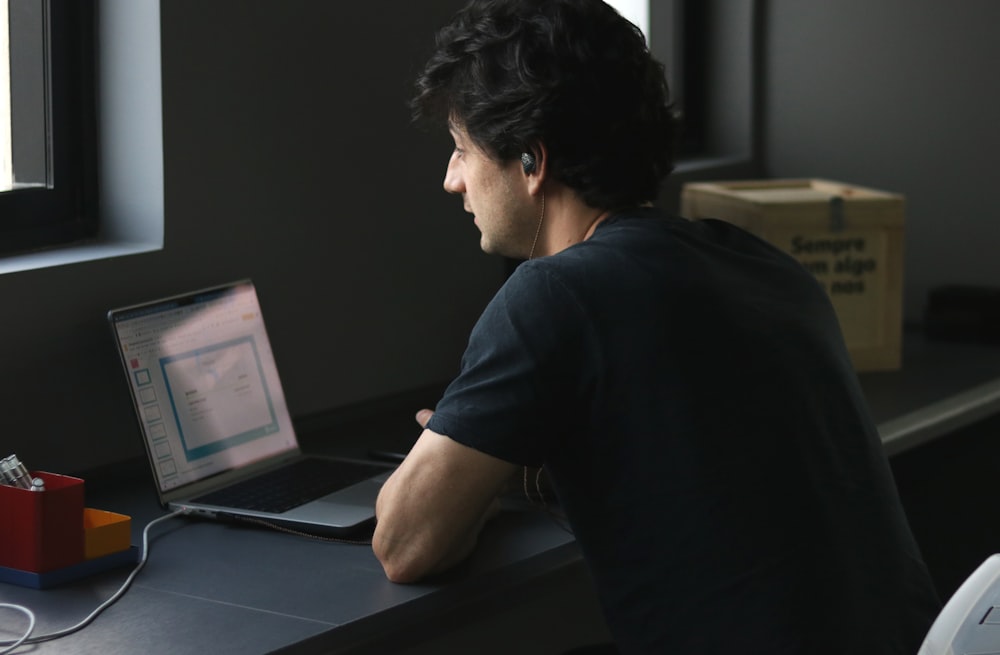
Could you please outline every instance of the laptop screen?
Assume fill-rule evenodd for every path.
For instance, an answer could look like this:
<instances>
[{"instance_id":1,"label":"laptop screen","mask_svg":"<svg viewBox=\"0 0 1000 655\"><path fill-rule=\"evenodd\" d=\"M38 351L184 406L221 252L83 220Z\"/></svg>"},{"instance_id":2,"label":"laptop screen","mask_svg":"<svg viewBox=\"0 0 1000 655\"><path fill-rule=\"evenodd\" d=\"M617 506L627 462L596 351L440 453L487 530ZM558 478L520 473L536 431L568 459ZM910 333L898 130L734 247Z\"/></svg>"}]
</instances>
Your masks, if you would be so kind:
<instances>
[{"instance_id":1,"label":"laptop screen","mask_svg":"<svg viewBox=\"0 0 1000 655\"><path fill-rule=\"evenodd\" d=\"M250 280L109 312L109 318L116 337L159 490L163 492L276 455L297 451L297 444L254 287Z\"/></svg>"}]
</instances>

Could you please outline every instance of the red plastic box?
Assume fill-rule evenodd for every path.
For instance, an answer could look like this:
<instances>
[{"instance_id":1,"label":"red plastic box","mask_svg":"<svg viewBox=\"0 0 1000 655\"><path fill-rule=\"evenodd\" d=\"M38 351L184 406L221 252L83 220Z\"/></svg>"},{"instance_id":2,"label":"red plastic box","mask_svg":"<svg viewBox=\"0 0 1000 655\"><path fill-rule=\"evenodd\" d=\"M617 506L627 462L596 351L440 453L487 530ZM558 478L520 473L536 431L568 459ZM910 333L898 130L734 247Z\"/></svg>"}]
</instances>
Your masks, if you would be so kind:
<instances>
[{"instance_id":1,"label":"red plastic box","mask_svg":"<svg viewBox=\"0 0 1000 655\"><path fill-rule=\"evenodd\" d=\"M84 481L78 478L43 472L33 472L31 476L41 478L45 484L45 491L33 491L0 484L0 566L32 572L44 572L76 564L84 560Z\"/></svg>"}]
</instances>

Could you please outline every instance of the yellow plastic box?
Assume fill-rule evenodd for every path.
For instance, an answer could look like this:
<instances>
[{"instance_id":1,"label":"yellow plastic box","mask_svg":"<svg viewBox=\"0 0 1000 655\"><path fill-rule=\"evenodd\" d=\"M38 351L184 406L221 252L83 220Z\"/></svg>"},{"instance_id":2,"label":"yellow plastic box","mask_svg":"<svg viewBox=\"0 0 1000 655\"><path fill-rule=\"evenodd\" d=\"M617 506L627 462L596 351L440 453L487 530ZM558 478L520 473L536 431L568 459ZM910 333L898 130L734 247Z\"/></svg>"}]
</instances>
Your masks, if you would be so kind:
<instances>
[{"instance_id":1,"label":"yellow plastic box","mask_svg":"<svg viewBox=\"0 0 1000 655\"><path fill-rule=\"evenodd\" d=\"M84 556L86 560L93 559L129 549L131 544L131 520L129 516L91 508L84 508Z\"/></svg>"}]
</instances>

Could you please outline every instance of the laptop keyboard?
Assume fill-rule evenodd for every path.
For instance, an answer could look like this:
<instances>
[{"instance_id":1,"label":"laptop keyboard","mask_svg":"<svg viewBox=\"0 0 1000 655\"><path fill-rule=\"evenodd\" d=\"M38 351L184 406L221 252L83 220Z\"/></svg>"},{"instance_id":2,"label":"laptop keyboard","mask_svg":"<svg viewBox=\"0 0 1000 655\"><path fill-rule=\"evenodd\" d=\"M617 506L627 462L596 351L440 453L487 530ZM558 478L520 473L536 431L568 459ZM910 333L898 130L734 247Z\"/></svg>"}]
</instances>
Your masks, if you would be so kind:
<instances>
[{"instance_id":1,"label":"laptop keyboard","mask_svg":"<svg viewBox=\"0 0 1000 655\"><path fill-rule=\"evenodd\" d=\"M313 458L301 460L289 465L257 476L249 480L195 498L193 502L273 513L282 513L330 493L387 472L387 467Z\"/></svg>"}]
</instances>

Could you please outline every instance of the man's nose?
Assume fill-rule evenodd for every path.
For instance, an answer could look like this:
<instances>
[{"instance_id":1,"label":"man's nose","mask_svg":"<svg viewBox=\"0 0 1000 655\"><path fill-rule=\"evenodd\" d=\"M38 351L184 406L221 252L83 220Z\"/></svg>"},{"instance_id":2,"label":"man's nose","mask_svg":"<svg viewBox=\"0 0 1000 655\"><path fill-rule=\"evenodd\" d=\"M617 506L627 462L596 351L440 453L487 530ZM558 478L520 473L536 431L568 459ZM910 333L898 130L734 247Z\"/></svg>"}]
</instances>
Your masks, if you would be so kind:
<instances>
[{"instance_id":1,"label":"man's nose","mask_svg":"<svg viewBox=\"0 0 1000 655\"><path fill-rule=\"evenodd\" d=\"M464 192L464 183L453 158L449 162L443 184L445 191L455 194L459 194Z\"/></svg>"}]
</instances>

